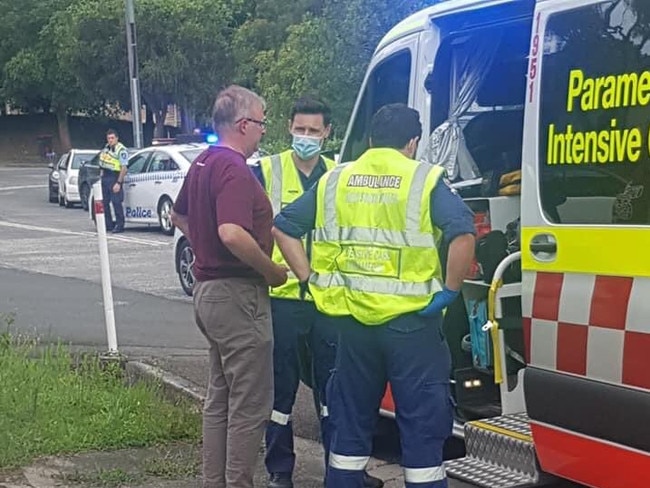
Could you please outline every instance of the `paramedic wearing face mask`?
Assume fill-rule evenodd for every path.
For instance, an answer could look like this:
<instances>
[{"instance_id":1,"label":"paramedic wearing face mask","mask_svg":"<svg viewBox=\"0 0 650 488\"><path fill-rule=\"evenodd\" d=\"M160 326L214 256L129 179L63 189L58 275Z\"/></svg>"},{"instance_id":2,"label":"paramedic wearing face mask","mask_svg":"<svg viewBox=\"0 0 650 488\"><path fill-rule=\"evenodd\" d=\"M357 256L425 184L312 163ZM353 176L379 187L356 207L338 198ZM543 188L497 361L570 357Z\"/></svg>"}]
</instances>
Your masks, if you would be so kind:
<instances>
[{"instance_id":1,"label":"paramedic wearing face mask","mask_svg":"<svg viewBox=\"0 0 650 488\"><path fill-rule=\"evenodd\" d=\"M474 254L475 238L472 212L458 196L454 195L442 179L443 168L414 160L422 130L418 111L401 104L391 104L381 108L372 119L368 149L356 160L337 167L322 177L318 184L281 212L274 220L274 237L293 272L303 281L307 281L318 310L339 333L336 364L327 388L330 422L335 425L331 443L326 488L363 488L364 472L372 451L372 438L382 397L389 381L395 402L406 488L448 488L443 462L443 445L452 432L453 416L450 399L450 354L442 332L443 310L456 299ZM309 260L300 244L301 235L314 235ZM444 277L438 249L443 242L449 243Z\"/></svg>"},{"instance_id":2,"label":"paramedic wearing face mask","mask_svg":"<svg viewBox=\"0 0 650 488\"><path fill-rule=\"evenodd\" d=\"M321 420L321 435L327 464L331 431L328 424L328 415L325 397L325 386L335 361L337 336L331 327L324 327L311 297L291 273L285 285L270 289L274 340L274 404L270 422L266 432L266 453L265 462L269 477L268 488L293 488L292 476L295 460L291 415L300 379L300 352L308 350L311 356L310 381L319 410L317 414ZM289 124L289 131L292 137L292 148L276 155L261 159L252 169L266 191L272 205L274 215L317 183L321 176L334 167L336 163L320 155L325 138L329 137L331 114L329 107L319 100L311 97L302 97L296 101L292 109ZM380 480L366 476L367 486L377 488L383 486ZM285 262L276 246L271 257L278 265ZM310 254L311 236L307 235L302 241L306 254Z\"/></svg>"}]
</instances>

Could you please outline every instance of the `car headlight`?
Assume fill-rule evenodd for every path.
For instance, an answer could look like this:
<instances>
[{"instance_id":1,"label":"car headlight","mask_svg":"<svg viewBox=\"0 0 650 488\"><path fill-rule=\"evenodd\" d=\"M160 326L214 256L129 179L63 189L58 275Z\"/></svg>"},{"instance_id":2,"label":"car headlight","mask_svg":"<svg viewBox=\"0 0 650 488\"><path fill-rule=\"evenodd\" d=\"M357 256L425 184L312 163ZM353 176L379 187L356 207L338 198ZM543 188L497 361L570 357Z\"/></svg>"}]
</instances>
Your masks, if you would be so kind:
<instances>
[{"instance_id":1,"label":"car headlight","mask_svg":"<svg viewBox=\"0 0 650 488\"><path fill-rule=\"evenodd\" d=\"M74 176L70 178L70 185L77 185L78 179L76 176Z\"/></svg>"},{"instance_id":2,"label":"car headlight","mask_svg":"<svg viewBox=\"0 0 650 488\"><path fill-rule=\"evenodd\" d=\"M58 172L53 172L51 175L51 179L55 181L58 181L60 176Z\"/></svg>"}]
</instances>

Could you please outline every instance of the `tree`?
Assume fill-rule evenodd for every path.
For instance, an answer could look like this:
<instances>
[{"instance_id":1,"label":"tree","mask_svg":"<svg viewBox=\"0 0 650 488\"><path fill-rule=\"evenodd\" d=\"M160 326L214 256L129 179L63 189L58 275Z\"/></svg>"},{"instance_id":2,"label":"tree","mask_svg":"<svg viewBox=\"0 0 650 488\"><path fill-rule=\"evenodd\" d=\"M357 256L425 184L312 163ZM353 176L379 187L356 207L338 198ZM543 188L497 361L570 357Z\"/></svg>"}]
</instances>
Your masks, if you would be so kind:
<instances>
[{"instance_id":1,"label":"tree","mask_svg":"<svg viewBox=\"0 0 650 488\"><path fill-rule=\"evenodd\" d=\"M225 1L195 0L191 2L177 2L173 0L140 0L135 3L139 75L143 102L155 116L155 137L164 136L164 122L169 104L177 104L202 113L209 109L209 100L217 89L231 79L232 65L229 46L236 16L241 14L239 7L234 10ZM60 41L69 64L78 77L84 91L107 103L130 109L124 6L122 0L83 0L70 7L66 13L67 18L61 31Z\"/></svg>"},{"instance_id":2,"label":"tree","mask_svg":"<svg viewBox=\"0 0 650 488\"><path fill-rule=\"evenodd\" d=\"M15 105L28 109L52 110L56 115L60 140L63 150L69 149L71 145L68 121L69 110L86 108L88 101L80 91L74 74L66 70L53 39L57 18L71 0L29 0L19 4L10 1L5 5L0 4L0 8L6 8L7 18L12 19L0 41L2 56L0 60L3 70L1 94Z\"/></svg>"},{"instance_id":3,"label":"tree","mask_svg":"<svg viewBox=\"0 0 650 488\"><path fill-rule=\"evenodd\" d=\"M269 102L270 123L268 134L273 149L278 149L286 131L286 122L292 101L303 93L310 92L319 95L329 103L333 112L333 138L335 143L342 138L366 69L376 46L389 29L410 14L434 2L430 1L392 2L385 0L369 3L363 0L327 0L321 7L321 16L306 14L301 23L290 26L287 30L288 35L282 45L273 51L261 51L254 60L258 68L257 87Z\"/></svg>"}]
</instances>

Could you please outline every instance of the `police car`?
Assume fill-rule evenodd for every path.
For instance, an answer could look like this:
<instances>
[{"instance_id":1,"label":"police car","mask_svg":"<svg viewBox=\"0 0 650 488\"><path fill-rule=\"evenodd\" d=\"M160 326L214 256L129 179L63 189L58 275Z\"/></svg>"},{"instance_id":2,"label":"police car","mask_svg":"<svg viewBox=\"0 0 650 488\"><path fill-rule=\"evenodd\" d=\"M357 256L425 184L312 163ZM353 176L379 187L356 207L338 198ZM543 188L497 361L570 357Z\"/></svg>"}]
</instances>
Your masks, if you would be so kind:
<instances>
[{"instance_id":1,"label":"police car","mask_svg":"<svg viewBox=\"0 0 650 488\"><path fill-rule=\"evenodd\" d=\"M130 156L128 164L128 170L124 183L124 203L125 221L129 224L136 224L159 225L163 233L167 235L173 235L175 228L171 221L171 211L174 201L180 190L187 172L193 160L209 146L201 142L181 144L156 145L137 151ZM94 222L94 190L91 189L89 211L90 215Z\"/></svg>"}]
</instances>

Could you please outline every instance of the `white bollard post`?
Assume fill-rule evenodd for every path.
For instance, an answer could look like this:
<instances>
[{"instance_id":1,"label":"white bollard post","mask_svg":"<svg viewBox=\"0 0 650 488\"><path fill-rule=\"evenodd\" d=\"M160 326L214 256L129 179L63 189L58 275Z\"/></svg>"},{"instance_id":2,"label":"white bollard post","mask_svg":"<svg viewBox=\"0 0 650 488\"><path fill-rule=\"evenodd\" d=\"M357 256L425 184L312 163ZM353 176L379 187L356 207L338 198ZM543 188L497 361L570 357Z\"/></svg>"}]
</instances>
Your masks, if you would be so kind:
<instances>
[{"instance_id":1,"label":"white bollard post","mask_svg":"<svg viewBox=\"0 0 650 488\"><path fill-rule=\"evenodd\" d=\"M94 207L95 219L97 228L100 260L103 297L104 312L106 329L108 344L108 355L119 355L118 350L112 290L107 239L105 221L102 189L100 180L93 185Z\"/></svg>"}]
</instances>

